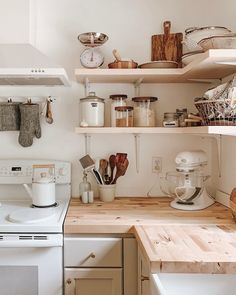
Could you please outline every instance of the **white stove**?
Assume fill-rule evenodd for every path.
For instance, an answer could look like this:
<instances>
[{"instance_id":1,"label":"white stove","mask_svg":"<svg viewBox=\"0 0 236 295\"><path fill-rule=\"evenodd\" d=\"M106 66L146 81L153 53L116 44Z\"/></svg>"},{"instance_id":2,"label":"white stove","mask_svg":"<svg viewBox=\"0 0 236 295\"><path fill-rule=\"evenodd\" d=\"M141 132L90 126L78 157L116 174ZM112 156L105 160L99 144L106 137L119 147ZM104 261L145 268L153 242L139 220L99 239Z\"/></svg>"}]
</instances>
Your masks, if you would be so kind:
<instances>
[{"instance_id":1,"label":"white stove","mask_svg":"<svg viewBox=\"0 0 236 295\"><path fill-rule=\"evenodd\" d=\"M63 223L66 213L68 206L68 200L57 200L57 204L55 207L47 208L38 208L32 207L32 204L30 200L2 200L0 208L0 233L45 233L62 233L63 229Z\"/></svg>"},{"instance_id":2,"label":"white stove","mask_svg":"<svg viewBox=\"0 0 236 295\"><path fill-rule=\"evenodd\" d=\"M13 295L17 294L32 295L63 295L63 224L69 203L71 192L71 164L68 162L45 160L0 160L0 277L1 295ZM25 190L23 184L32 184L32 166L36 164L55 164L56 188L56 206L48 208L40 208L32 207L32 201ZM15 281L15 277L21 278Z\"/></svg>"}]
</instances>

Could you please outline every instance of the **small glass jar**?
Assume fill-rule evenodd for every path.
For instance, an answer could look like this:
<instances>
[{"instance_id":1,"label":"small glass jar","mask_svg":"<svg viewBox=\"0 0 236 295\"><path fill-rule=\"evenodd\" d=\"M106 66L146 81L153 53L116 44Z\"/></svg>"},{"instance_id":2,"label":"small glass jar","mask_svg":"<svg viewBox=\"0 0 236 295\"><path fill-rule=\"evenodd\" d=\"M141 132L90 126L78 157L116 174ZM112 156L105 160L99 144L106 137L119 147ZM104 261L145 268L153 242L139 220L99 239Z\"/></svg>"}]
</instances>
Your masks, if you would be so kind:
<instances>
[{"instance_id":1,"label":"small glass jar","mask_svg":"<svg viewBox=\"0 0 236 295\"><path fill-rule=\"evenodd\" d=\"M178 113L177 115L177 113L169 112L168 113L164 113L163 126L166 127L179 127Z\"/></svg>"},{"instance_id":2,"label":"small glass jar","mask_svg":"<svg viewBox=\"0 0 236 295\"><path fill-rule=\"evenodd\" d=\"M179 124L180 127L186 127L186 124L185 119L189 118L188 117L187 108L182 108L184 109L176 109L176 112L178 116Z\"/></svg>"},{"instance_id":3,"label":"small glass jar","mask_svg":"<svg viewBox=\"0 0 236 295\"><path fill-rule=\"evenodd\" d=\"M131 106L117 106L119 107L115 107L116 117L116 127L133 127L133 107Z\"/></svg>"},{"instance_id":4,"label":"small glass jar","mask_svg":"<svg viewBox=\"0 0 236 295\"><path fill-rule=\"evenodd\" d=\"M126 103L127 95L123 94L112 94L114 95L110 95L111 100L112 98L111 107L111 126L114 127L116 126L116 114L115 107L120 106L126 106Z\"/></svg>"},{"instance_id":5,"label":"small glass jar","mask_svg":"<svg viewBox=\"0 0 236 295\"><path fill-rule=\"evenodd\" d=\"M155 127L155 117L154 102L157 101L157 97L135 97L131 99L134 101L134 126L137 127Z\"/></svg>"}]
</instances>

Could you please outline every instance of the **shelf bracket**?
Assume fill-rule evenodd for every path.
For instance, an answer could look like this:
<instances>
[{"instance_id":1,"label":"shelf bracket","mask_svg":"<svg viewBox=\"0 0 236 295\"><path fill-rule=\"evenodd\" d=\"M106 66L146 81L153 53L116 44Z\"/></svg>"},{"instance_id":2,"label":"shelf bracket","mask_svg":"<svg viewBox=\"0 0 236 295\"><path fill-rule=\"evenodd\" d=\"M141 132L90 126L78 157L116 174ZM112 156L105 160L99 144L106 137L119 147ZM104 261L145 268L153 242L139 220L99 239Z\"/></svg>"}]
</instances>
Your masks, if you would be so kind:
<instances>
[{"instance_id":1,"label":"shelf bracket","mask_svg":"<svg viewBox=\"0 0 236 295\"><path fill-rule=\"evenodd\" d=\"M85 142L85 153L86 155L91 153L91 135L86 133L84 134Z\"/></svg>"},{"instance_id":2,"label":"shelf bracket","mask_svg":"<svg viewBox=\"0 0 236 295\"><path fill-rule=\"evenodd\" d=\"M133 136L134 134L135 146L135 158L136 168L136 172L139 173L140 165L140 134L138 134L134 133Z\"/></svg>"},{"instance_id":3,"label":"shelf bracket","mask_svg":"<svg viewBox=\"0 0 236 295\"><path fill-rule=\"evenodd\" d=\"M222 166L221 164L222 160L221 162L222 152L222 135L215 135L214 137L216 141L217 147L218 162L219 172L219 176L221 179L221 167L222 169L221 165Z\"/></svg>"},{"instance_id":4,"label":"shelf bracket","mask_svg":"<svg viewBox=\"0 0 236 295\"><path fill-rule=\"evenodd\" d=\"M143 80L143 78L140 78L134 82L134 90L135 96L140 96L140 87Z\"/></svg>"},{"instance_id":5,"label":"shelf bracket","mask_svg":"<svg viewBox=\"0 0 236 295\"><path fill-rule=\"evenodd\" d=\"M86 76L84 84L85 96L85 97L89 95L90 89L90 82L88 78Z\"/></svg>"}]
</instances>

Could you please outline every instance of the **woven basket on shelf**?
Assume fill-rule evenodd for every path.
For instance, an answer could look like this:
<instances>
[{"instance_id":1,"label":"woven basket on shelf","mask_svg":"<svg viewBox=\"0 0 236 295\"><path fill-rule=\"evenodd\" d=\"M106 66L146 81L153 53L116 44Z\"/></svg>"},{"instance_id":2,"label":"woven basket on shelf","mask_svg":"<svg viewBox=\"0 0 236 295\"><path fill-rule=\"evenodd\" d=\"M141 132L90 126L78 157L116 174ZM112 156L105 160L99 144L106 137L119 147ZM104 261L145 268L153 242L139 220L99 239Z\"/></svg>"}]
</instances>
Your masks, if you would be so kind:
<instances>
[{"instance_id":1,"label":"woven basket on shelf","mask_svg":"<svg viewBox=\"0 0 236 295\"><path fill-rule=\"evenodd\" d=\"M236 125L236 99L234 100L230 99L227 99L223 100L202 100L195 102L195 105L198 110L200 115L203 119L203 125L212 126L232 126Z\"/></svg>"}]
</instances>

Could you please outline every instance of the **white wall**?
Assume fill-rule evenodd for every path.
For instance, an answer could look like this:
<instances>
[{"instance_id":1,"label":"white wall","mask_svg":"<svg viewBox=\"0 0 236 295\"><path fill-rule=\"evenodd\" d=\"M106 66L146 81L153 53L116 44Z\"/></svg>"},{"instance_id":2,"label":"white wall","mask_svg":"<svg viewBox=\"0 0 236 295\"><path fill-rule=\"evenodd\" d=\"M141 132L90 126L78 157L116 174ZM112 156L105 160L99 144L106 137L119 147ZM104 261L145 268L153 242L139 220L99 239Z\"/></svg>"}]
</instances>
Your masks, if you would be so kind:
<instances>
[{"instance_id":1,"label":"white wall","mask_svg":"<svg viewBox=\"0 0 236 295\"><path fill-rule=\"evenodd\" d=\"M77 39L78 34L89 31L100 31L105 33L109 36L109 40L102 48L106 58L104 66L113 60L111 52L113 48L118 48L122 56L131 57L138 62L142 63L150 60L151 50L151 35L162 32L162 24L164 20L171 20L173 32L183 31L187 27L193 26L216 25L226 26L236 31L236 26L234 13L236 5L233 0L222 1L216 0L204 1L176 0L112 0L42 0L22 1L16 0L6 1L0 0L0 17L3 11L7 21L3 35L0 34L0 42L22 42L31 41L39 49L66 69L72 81L72 87L59 89L25 88L0 87L1 96L16 95L43 97L50 94L56 96L56 101L53 105L54 121L53 125L46 124L43 116L41 121L42 129L42 139L35 139L32 147L24 148L17 143L18 134L14 132L1 132L0 137L1 144L0 153L0 158L43 158L62 159L72 161L73 165L73 195L78 195L78 188L82 171L78 159L84 155L84 139L82 135L75 135L74 128L79 124L79 98L84 96L83 86L76 83L74 76L74 69L80 67L79 56L83 48ZM184 149L203 148L209 155L209 170L211 166L211 140L191 136L141 135L141 170L138 175L135 170L134 147L134 140L132 135L93 135L92 140L92 157L105 157L112 153L124 151L128 153L130 164L127 175L118 181L118 195L144 195L157 180L157 176L151 173L151 162L152 156L163 156L163 171L174 170L174 158L176 153ZM158 124L162 119L162 114L166 111L173 111L178 107L188 106L189 110L194 110L193 103L193 98L202 94L207 86L200 84L160 84L156 85L142 85L141 95L155 95L160 98L157 104ZM135 94L132 85L99 84L91 86L98 96L106 98L113 93L127 93L130 98ZM108 125L109 111L109 98L106 102L107 118L106 122ZM153 190L153 195L158 194L158 185ZM233 186L231 180L227 187ZM225 168L226 174L229 169ZM13 17L14 23L10 21Z\"/></svg>"}]
</instances>

